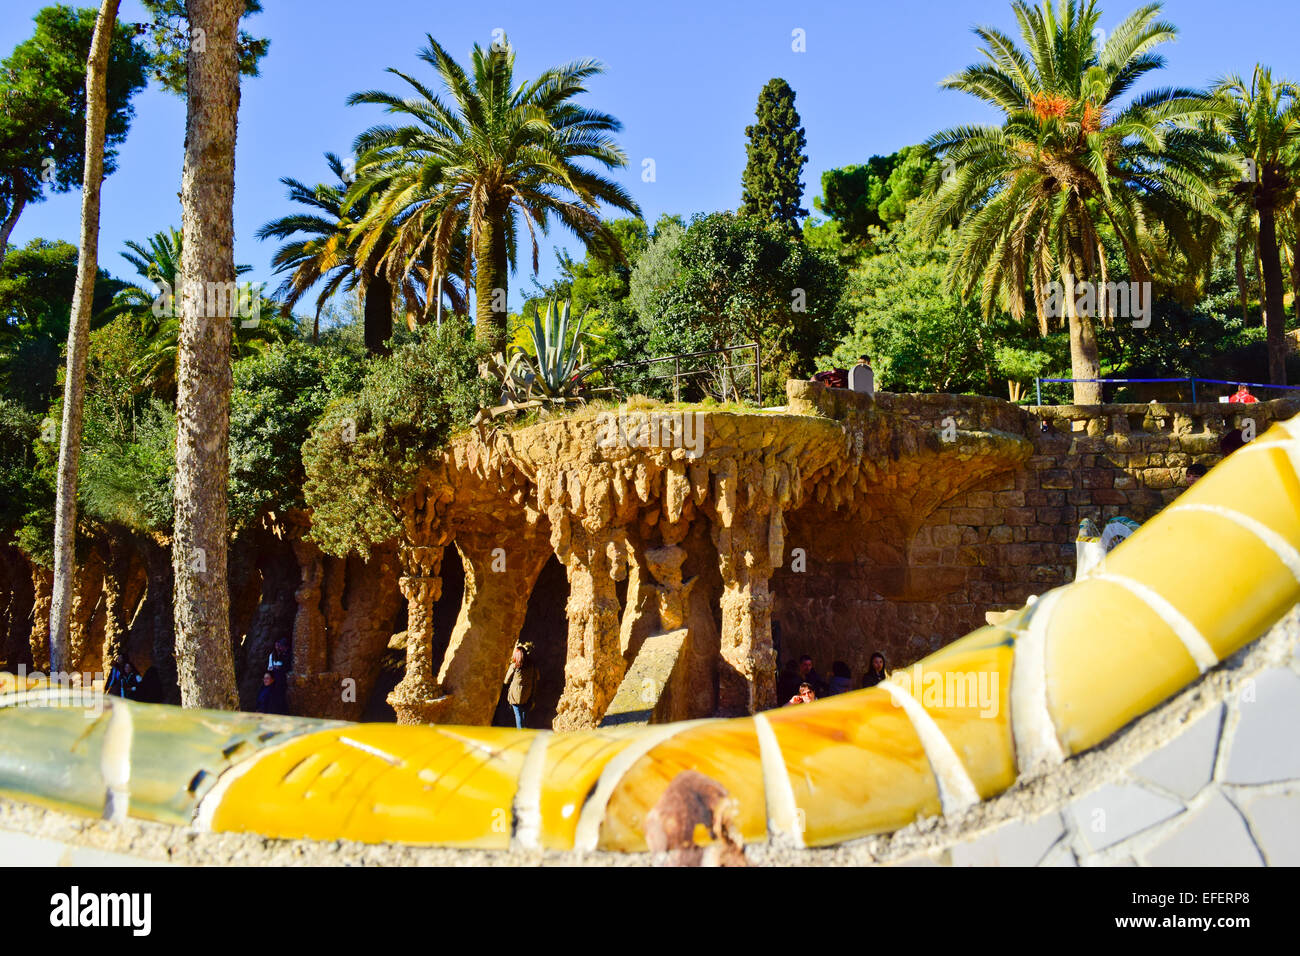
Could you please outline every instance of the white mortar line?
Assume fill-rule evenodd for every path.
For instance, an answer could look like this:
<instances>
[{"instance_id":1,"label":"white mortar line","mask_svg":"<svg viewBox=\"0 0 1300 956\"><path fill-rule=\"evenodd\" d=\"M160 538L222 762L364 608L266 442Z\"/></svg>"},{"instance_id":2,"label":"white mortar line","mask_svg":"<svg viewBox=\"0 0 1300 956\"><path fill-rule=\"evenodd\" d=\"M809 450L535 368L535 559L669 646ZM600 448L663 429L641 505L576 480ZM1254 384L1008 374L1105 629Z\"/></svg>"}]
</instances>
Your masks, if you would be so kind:
<instances>
[{"instance_id":1,"label":"white mortar line","mask_svg":"<svg viewBox=\"0 0 1300 956\"><path fill-rule=\"evenodd\" d=\"M1021 775L1043 767L1063 763L1065 756L1047 702L1046 667L1046 638L1051 616L1064 591L1058 588L1041 597L1033 607L1027 627L1016 635L1010 693L1011 703L1011 721L1018 769Z\"/></svg>"},{"instance_id":2,"label":"white mortar line","mask_svg":"<svg viewBox=\"0 0 1300 956\"><path fill-rule=\"evenodd\" d=\"M1300 583L1300 551L1291 545L1284 537L1255 518L1235 510L1218 505L1187 503L1171 507L1169 511L1192 511L1212 514L1233 522L1257 537L1270 548Z\"/></svg>"},{"instance_id":3,"label":"white mortar line","mask_svg":"<svg viewBox=\"0 0 1300 956\"><path fill-rule=\"evenodd\" d=\"M1275 441L1263 442L1252 441L1232 454L1252 453L1276 450L1281 450L1286 453L1290 461L1293 471L1300 476L1300 425L1296 425L1291 422L1277 423L1291 437Z\"/></svg>"},{"instance_id":4,"label":"white mortar line","mask_svg":"<svg viewBox=\"0 0 1300 956\"><path fill-rule=\"evenodd\" d=\"M393 766L401 766L404 762L399 758L371 745L353 739L341 734L337 739L339 743L361 751L384 761Z\"/></svg>"},{"instance_id":5,"label":"white mortar line","mask_svg":"<svg viewBox=\"0 0 1300 956\"><path fill-rule=\"evenodd\" d=\"M511 842L513 848L537 850L540 845L541 813L540 802L544 775L546 751L551 736L550 732L542 731L537 734L529 747L522 766L513 803L515 825Z\"/></svg>"},{"instance_id":6,"label":"white mortar line","mask_svg":"<svg viewBox=\"0 0 1300 956\"><path fill-rule=\"evenodd\" d=\"M610 798L621 779L639 759L659 744L688 729L707 722L710 718L648 727L630 744L606 764L591 795L582 807L575 833L574 849L581 851L594 851L598 845L600 830Z\"/></svg>"},{"instance_id":7,"label":"white mortar line","mask_svg":"<svg viewBox=\"0 0 1300 956\"><path fill-rule=\"evenodd\" d=\"M964 765L935 721L910 692L888 680L880 684L903 710L910 720L921 742L936 782L944 815L950 815L962 812L980 801L978 793Z\"/></svg>"},{"instance_id":8,"label":"white mortar line","mask_svg":"<svg viewBox=\"0 0 1300 956\"><path fill-rule=\"evenodd\" d=\"M787 841L796 848L804 847L803 831L791 781L778 740L768 718L763 713L756 713L753 718L755 732L760 749L760 760L764 786L766 818L770 839Z\"/></svg>"},{"instance_id":9,"label":"white mortar line","mask_svg":"<svg viewBox=\"0 0 1300 956\"><path fill-rule=\"evenodd\" d=\"M1219 663L1218 656L1200 630L1165 598L1153 589L1131 578L1109 573L1092 574L1092 580L1106 581L1124 588L1144 602L1175 634L1183 644L1202 674Z\"/></svg>"}]
</instances>

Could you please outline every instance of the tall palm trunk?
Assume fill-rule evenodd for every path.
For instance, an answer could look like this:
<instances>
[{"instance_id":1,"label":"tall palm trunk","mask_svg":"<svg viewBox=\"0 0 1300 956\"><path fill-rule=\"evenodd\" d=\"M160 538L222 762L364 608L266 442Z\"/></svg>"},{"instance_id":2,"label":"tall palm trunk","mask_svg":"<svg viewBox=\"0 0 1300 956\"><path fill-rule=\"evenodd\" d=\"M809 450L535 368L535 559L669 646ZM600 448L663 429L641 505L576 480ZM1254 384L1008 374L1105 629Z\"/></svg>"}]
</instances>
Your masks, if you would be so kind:
<instances>
[{"instance_id":1,"label":"tall palm trunk","mask_svg":"<svg viewBox=\"0 0 1300 956\"><path fill-rule=\"evenodd\" d=\"M364 336L366 350L373 355L388 354L389 350L385 343L393 336L393 298L392 285L381 269L372 275L365 290L364 313Z\"/></svg>"},{"instance_id":2,"label":"tall palm trunk","mask_svg":"<svg viewBox=\"0 0 1300 956\"><path fill-rule=\"evenodd\" d=\"M489 344L493 351L504 351L506 340L506 324L507 314L504 307L507 289L507 265L505 233L506 209L490 206L477 240L475 285L476 307L476 339ZM493 305L500 305L501 309L494 311Z\"/></svg>"},{"instance_id":3,"label":"tall palm trunk","mask_svg":"<svg viewBox=\"0 0 1300 956\"><path fill-rule=\"evenodd\" d=\"M77 477L82 430L86 357L96 274L106 114L106 80L119 0L103 0L95 26L87 67L86 90L87 111L79 260L70 320L57 483L54 546L54 573L50 625L51 668L55 671L68 671L69 624L74 594L74 580Z\"/></svg>"},{"instance_id":4,"label":"tall palm trunk","mask_svg":"<svg viewBox=\"0 0 1300 956\"><path fill-rule=\"evenodd\" d=\"M1242 311L1243 325L1249 325L1247 279L1244 264L1243 247L1243 240L1239 235L1235 247L1235 263L1237 286Z\"/></svg>"},{"instance_id":5,"label":"tall palm trunk","mask_svg":"<svg viewBox=\"0 0 1300 956\"><path fill-rule=\"evenodd\" d=\"M1062 273L1066 313L1068 321L1071 359L1071 377L1075 379L1096 379L1100 377L1099 352L1093 317L1078 315L1076 296L1076 276L1068 259L1062 263ZM1074 381L1073 386L1073 400L1076 405L1100 404L1102 400L1102 385L1097 381Z\"/></svg>"},{"instance_id":6,"label":"tall palm trunk","mask_svg":"<svg viewBox=\"0 0 1300 956\"><path fill-rule=\"evenodd\" d=\"M182 187L183 224L182 271L184 279L179 340L175 514L173 553L178 680L184 707L238 708L229 631L229 598L227 582L227 514L228 444L232 325L229 296L215 294L215 289L232 288L236 277L233 255L234 167L239 88L236 34L244 0L187 0L190 28L207 34L204 51L189 50L186 148Z\"/></svg>"},{"instance_id":7,"label":"tall palm trunk","mask_svg":"<svg viewBox=\"0 0 1300 956\"><path fill-rule=\"evenodd\" d=\"M1284 297L1284 286L1275 220L1275 210L1269 202L1259 204L1259 252L1263 277L1265 304L1265 318L1270 384L1287 385L1285 363L1286 355Z\"/></svg>"}]
</instances>

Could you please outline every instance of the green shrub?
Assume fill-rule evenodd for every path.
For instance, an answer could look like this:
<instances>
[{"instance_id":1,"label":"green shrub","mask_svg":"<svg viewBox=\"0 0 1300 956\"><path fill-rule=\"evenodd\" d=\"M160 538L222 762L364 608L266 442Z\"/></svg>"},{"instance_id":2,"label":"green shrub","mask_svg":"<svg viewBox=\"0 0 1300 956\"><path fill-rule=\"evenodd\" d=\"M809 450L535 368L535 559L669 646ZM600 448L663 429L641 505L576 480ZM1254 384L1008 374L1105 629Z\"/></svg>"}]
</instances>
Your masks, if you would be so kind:
<instances>
[{"instance_id":1,"label":"green shrub","mask_svg":"<svg viewBox=\"0 0 1300 956\"><path fill-rule=\"evenodd\" d=\"M361 361L343 351L294 342L272 344L264 352L236 362L231 406L229 507L232 526L237 529L246 526L267 510L282 511L304 507L302 448L315 422L333 399L356 390L364 373Z\"/></svg>"},{"instance_id":2,"label":"green shrub","mask_svg":"<svg viewBox=\"0 0 1300 956\"><path fill-rule=\"evenodd\" d=\"M463 320L449 320L438 330L426 326L414 341L371 363L359 390L332 403L314 427L303 449L306 502L313 512L312 539L330 554L342 555L354 550L367 556L372 545L392 538L398 533L402 501L413 489L420 469L434 461L458 428L466 427L479 409L496 401L496 384L480 377L479 367L487 358L487 350L476 342Z\"/></svg>"}]
</instances>

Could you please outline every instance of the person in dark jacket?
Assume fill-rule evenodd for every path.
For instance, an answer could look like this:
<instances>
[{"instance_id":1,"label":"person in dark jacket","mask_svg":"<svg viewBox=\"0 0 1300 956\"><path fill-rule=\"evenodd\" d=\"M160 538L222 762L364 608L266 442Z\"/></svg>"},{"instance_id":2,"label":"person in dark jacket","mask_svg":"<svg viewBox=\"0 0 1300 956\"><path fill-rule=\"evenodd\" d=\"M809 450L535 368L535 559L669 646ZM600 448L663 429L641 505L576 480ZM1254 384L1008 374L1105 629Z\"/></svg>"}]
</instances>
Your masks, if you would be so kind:
<instances>
[{"instance_id":1,"label":"person in dark jacket","mask_svg":"<svg viewBox=\"0 0 1300 956\"><path fill-rule=\"evenodd\" d=\"M292 655L289 640L281 638L274 643L273 649L268 658L268 670L282 674L292 670Z\"/></svg>"},{"instance_id":2,"label":"person in dark jacket","mask_svg":"<svg viewBox=\"0 0 1300 956\"><path fill-rule=\"evenodd\" d=\"M109 674L105 687L105 693L109 695L134 700L138 698L142 677L127 658L123 656L118 658Z\"/></svg>"},{"instance_id":3,"label":"person in dark jacket","mask_svg":"<svg viewBox=\"0 0 1300 956\"><path fill-rule=\"evenodd\" d=\"M862 676L862 688L874 687L888 677L885 660L882 654L875 652L870 658L870 670Z\"/></svg>"},{"instance_id":4,"label":"person in dark jacket","mask_svg":"<svg viewBox=\"0 0 1300 956\"><path fill-rule=\"evenodd\" d=\"M283 674L268 670L263 676L263 686L259 692L256 704L257 713L272 714L288 714L287 697Z\"/></svg>"},{"instance_id":5,"label":"person in dark jacket","mask_svg":"<svg viewBox=\"0 0 1300 956\"><path fill-rule=\"evenodd\" d=\"M828 688L826 683L815 669L812 657L804 654L799 660L799 673L801 682L807 682L812 688L817 697L826 696Z\"/></svg>"},{"instance_id":6,"label":"person in dark jacket","mask_svg":"<svg viewBox=\"0 0 1300 956\"><path fill-rule=\"evenodd\" d=\"M842 661L834 661L832 667L832 674L826 696L831 696L852 690L852 681L851 672L847 664Z\"/></svg>"},{"instance_id":7,"label":"person in dark jacket","mask_svg":"<svg viewBox=\"0 0 1300 956\"><path fill-rule=\"evenodd\" d=\"M525 645L516 645L512 655L512 661L503 683L506 688L508 702L511 708L517 728L524 729L527 712L532 706L537 684L537 671L530 661L529 648Z\"/></svg>"}]
</instances>

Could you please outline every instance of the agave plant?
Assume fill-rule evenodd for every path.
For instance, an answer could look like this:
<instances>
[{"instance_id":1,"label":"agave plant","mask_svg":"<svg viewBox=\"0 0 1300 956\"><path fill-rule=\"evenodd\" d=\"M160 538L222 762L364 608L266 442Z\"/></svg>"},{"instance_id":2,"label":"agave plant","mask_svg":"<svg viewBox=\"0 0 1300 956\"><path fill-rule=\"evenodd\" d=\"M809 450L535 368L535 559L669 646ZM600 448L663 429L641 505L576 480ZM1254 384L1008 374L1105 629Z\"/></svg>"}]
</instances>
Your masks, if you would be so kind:
<instances>
[{"instance_id":1,"label":"agave plant","mask_svg":"<svg viewBox=\"0 0 1300 956\"><path fill-rule=\"evenodd\" d=\"M547 302L544 313L535 316L530 330L531 350L517 345L508 358L500 352L493 357L494 369L502 384L504 406L493 411L493 415L519 407L560 406L583 403L584 399L577 393L584 380L596 370L587 362L583 328L585 316L572 323L570 302Z\"/></svg>"}]
</instances>

